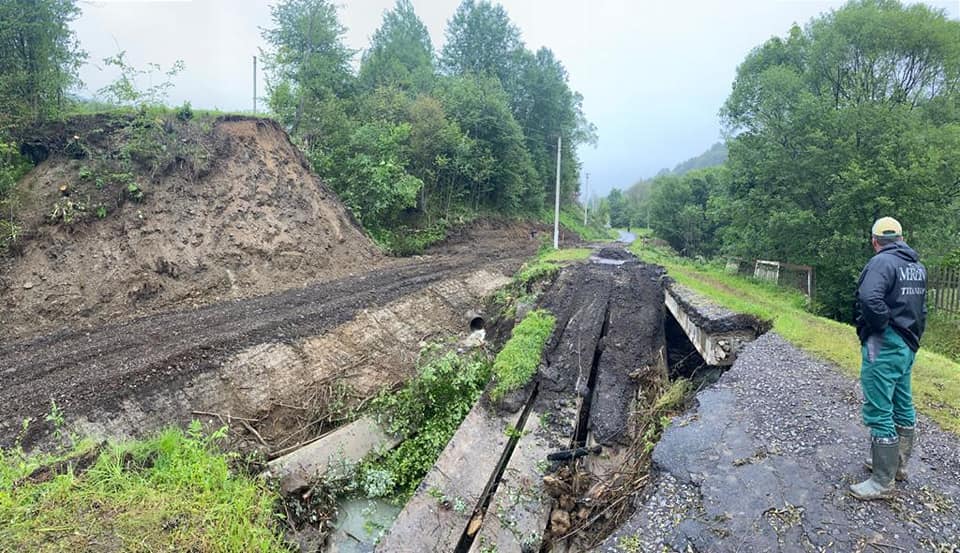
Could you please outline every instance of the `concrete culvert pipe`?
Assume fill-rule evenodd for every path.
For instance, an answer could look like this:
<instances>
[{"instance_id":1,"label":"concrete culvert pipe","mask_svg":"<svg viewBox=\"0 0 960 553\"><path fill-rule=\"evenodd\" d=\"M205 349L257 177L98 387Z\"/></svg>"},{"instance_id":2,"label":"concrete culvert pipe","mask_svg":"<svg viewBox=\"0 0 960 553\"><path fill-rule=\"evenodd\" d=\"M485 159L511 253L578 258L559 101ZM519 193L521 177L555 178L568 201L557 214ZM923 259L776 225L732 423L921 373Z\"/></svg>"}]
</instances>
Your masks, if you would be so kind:
<instances>
[{"instance_id":1,"label":"concrete culvert pipe","mask_svg":"<svg viewBox=\"0 0 960 553\"><path fill-rule=\"evenodd\" d=\"M483 329L485 324L485 320L479 312L470 310L466 314L466 319L469 325L469 328L471 331L475 331Z\"/></svg>"}]
</instances>

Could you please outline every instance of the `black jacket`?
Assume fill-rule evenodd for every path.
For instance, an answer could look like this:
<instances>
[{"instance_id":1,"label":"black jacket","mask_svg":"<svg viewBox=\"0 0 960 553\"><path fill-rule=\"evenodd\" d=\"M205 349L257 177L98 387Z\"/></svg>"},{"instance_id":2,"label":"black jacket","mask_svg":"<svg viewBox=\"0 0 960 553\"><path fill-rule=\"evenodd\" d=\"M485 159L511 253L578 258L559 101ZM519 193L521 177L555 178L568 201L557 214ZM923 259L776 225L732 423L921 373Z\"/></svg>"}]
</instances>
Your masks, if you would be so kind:
<instances>
[{"instance_id":1,"label":"black jacket","mask_svg":"<svg viewBox=\"0 0 960 553\"><path fill-rule=\"evenodd\" d=\"M916 352L925 327L926 317L926 270L919 260L918 254L902 241L884 246L867 264L859 277L856 298L856 329L862 344L872 334L880 333L889 325L900 334L911 349Z\"/></svg>"}]
</instances>

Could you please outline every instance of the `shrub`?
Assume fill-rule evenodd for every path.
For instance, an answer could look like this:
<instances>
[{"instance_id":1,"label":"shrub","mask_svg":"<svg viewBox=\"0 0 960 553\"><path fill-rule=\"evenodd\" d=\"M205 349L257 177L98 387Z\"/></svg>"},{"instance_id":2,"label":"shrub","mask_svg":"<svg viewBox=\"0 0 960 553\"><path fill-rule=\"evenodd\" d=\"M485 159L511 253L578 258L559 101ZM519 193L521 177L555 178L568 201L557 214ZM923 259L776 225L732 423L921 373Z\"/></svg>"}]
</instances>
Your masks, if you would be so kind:
<instances>
[{"instance_id":1,"label":"shrub","mask_svg":"<svg viewBox=\"0 0 960 553\"><path fill-rule=\"evenodd\" d=\"M402 498L409 497L432 466L480 395L491 374L490 363L482 353L464 357L450 351L420 367L418 376L410 381L400 391L383 393L373 401L373 409L391 432L406 438L400 445L377 460L365 460L359 468L357 480L368 496L380 497L398 495Z\"/></svg>"}]
</instances>

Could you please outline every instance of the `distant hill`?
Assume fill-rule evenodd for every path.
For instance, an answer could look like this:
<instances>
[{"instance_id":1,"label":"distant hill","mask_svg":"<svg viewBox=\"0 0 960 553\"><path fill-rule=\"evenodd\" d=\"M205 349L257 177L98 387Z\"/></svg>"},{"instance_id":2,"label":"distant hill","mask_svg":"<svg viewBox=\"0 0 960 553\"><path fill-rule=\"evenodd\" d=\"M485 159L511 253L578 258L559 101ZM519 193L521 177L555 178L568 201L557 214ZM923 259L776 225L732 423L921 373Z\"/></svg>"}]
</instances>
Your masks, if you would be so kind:
<instances>
[{"instance_id":1,"label":"distant hill","mask_svg":"<svg viewBox=\"0 0 960 553\"><path fill-rule=\"evenodd\" d=\"M665 169L661 170L657 175L668 174L681 175L690 171L720 165L724 163L728 157L728 150L724 142L717 142L706 151L699 155L676 165L672 171Z\"/></svg>"}]
</instances>

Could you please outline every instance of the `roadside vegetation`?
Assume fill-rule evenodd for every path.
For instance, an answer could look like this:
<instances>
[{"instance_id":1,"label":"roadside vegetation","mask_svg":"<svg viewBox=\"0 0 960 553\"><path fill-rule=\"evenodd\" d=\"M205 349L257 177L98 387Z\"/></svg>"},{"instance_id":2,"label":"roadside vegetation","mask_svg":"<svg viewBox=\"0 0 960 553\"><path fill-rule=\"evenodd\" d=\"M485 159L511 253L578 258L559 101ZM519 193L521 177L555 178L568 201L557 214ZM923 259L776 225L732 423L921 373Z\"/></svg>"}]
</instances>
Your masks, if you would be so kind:
<instances>
[{"instance_id":1,"label":"roadside vegetation","mask_svg":"<svg viewBox=\"0 0 960 553\"><path fill-rule=\"evenodd\" d=\"M575 232L583 241L608 241L618 238L618 234L605 226L606 217L590 216L585 225L583 221L583 213L574 206L563 206L560 212L560 223L563 228ZM546 210L541 214L540 219L543 223L553 225L554 210Z\"/></svg>"},{"instance_id":2,"label":"roadside vegetation","mask_svg":"<svg viewBox=\"0 0 960 553\"><path fill-rule=\"evenodd\" d=\"M373 401L372 409L389 431L404 438L400 445L390 451L363 462L358 466L356 480L359 487L367 497L389 497L402 504L410 497L439 456L488 383L491 375L491 361L483 351L461 356L454 352L446 352L423 364L418 371L418 376L406 383L402 389L383 393Z\"/></svg>"},{"instance_id":3,"label":"roadside vegetation","mask_svg":"<svg viewBox=\"0 0 960 553\"><path fill-rule=\"evenodd\" d=\"M588 258L592 252L589 248L572 248L555 250L544 245L536 258L525 263L514 277L514 288L519 288L528 291L532 284L552 277L558 272L564 263L584 260Z\"/></svg>"},{"instance_id":4,"label":"roadside vegetation","mask_svg":"<svg viewBox=\"0 0 960 553\"><path fill-rule=\"evenodd\" d=\"M0 451L0 543L4 551L109 551L288 552L279 533L274 507L280 497L263 482L238 470L238 456L221 452L219 445L227 433L225 428L205 435L197 421L188 430L170 429L143 441L106 445L86 441L55 454L26 454L19 448Z\"/></svg>"},{"instance_id":5,"label":"roadside vegetation","mask_svg":"<svg viewBox=\"0 0 960 553\"><path fill-rule=\"evenodd\" d=\"M514 328L511 337L497 356L493 365L494 380L495 384L491 391L491 399L498 400L508 393L524 387L537 372L545 344L553 332L557 319L546 310L536 310L529 313Z\"/></svg>"},{"instance_id":6,"label":"roadside vegetation","mask_svg":"<svg viewBox=\"0 0 960 553\"><path fill-rule=\"evenodd\" d=\"M772 323L773 330L795 345L839 366L847 375L858 377L861 358L859 341L852 326L819 316L808 311L806 298L798 292L735 275L727 274L721 265L698 262L680 257L669 251L638 241L631 246L631 251L647 262L659 264L667 268L669 276L678 282L736 312L750 314ZM931 351L925 336L913 370L913 393L918 409L948 430L960 435L960 364L944 355ZM934 319L934 329L938 322Z\"/></svg>"}]
</instances>

